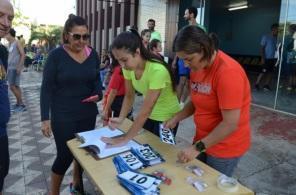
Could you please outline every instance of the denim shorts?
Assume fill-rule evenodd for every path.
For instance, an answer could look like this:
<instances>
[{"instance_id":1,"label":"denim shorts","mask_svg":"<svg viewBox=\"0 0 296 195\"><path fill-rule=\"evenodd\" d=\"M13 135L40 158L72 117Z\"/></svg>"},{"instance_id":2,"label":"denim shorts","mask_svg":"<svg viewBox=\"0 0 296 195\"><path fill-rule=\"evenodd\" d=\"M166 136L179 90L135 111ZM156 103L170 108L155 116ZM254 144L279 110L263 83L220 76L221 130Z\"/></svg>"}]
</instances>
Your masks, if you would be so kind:
<instances>
[{"instance_id":1,"label":"denim shorts","mask_svg":"<svg viewBox=\"0 0 296 195\"><path fill-rule=\"evenodd\" d=\"M8 70L7 74L7 78L9 85L20 86L20 74L17 74L17 71L14 69L10 69L12 70Z\"/></svg>"},{"instance_id":2,"label":"denim shorts","mask_svg":"<svg viewBox=\"0 0 296 195\"><path fill-rule=\"evenodd\" d=\"M196 158L199 160L200 160L218 171L230 177L232 176L235 169L241 157L229 158L219 158L208 155L204 153L203 153Z\"/></svg>"}]
</instances>

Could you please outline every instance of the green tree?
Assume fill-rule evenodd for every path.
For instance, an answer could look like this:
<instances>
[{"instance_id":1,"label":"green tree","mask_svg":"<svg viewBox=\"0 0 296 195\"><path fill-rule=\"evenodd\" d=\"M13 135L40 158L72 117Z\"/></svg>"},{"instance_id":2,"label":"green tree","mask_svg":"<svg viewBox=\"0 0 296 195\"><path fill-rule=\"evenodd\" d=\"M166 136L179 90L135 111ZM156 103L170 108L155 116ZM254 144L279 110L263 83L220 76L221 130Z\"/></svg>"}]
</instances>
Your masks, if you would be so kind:
<instances>
[{"instance_id":1,"label":"green tree","mask_svg":"<svg viewBox=\"0 0 296 195\"><path fill-rule=\"evenodd\" d=\"M20 10L16 5L16 4L15 0L12 1L12 2L14 9L14 15L13 26L16 27L21 26L25 26L30 27L29 17L23 15Z\"/></svg>"},{"instance_id":2,"label":"green tree","mask_svg":"<svg viewBox=\"0 0 296 195\"><path fill-rule=\"evenodd\" d=\"M30 45L33 40L36 40L42 45L46 47L46 49L50 49L54 48L56 44L58 44L61 40L62 32L62 28L61 26L53 25L39 25L31 24L31 36L29 42Z\"/></svg>"}]
</instances>

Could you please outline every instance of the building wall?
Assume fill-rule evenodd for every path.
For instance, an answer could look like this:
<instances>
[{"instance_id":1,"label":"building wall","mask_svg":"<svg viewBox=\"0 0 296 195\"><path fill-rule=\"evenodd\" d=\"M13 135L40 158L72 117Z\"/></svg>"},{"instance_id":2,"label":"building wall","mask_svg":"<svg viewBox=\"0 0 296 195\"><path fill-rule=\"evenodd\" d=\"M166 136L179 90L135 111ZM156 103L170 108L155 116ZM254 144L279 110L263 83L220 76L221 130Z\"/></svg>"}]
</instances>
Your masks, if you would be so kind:
<instances>
[{"instance_id":1,"label":"building wall","mask_svg":"<svg viewBox=\"0 0 296 195\"><path fill-rule=\"evenodd\" d=\"M138 27L139 32L147 28L147 21L151 18L156 21L156 25L155 30L160 32L162 39L163 53L167 56L171 56L172 47L171 49L173 39L177 31L179 3L179 0L115 0L111 1L107 0L77 0L77 7L76 5L77 15L84 17L87 21L91 34L91 46L95 48L99 53L103 49L108 48L114 37L123 31L135 25ZM171 6L167 6L169 2Z\"/></svg>"},{"instance_id":2,"label":"building wall","mask_svg":"<svg viewBox=\"0 0 296 195\"><path fill-rule=\"evenodd\" d=\"M147 29L147 21L151 18L155 20L156 22L155 30L159 32L160 32L162 40L162 45L164 46L165 41L166 43L166 38L165 34L166 30L166 14L167 0L139 0L138 13L138 19L137 26L140 33L143 29Z\"/></svg>"},{"instance_id":3,"label":"building wall","mask_svg":"<svg viewBox=\"0 0 296 195\"><path fill-rule=\"evenodd\" d=\"M174 53L172 52L173 42L174 38L178 31L178 27L179 19L178 14L179 16L179 8L180 0L170 0L167 6L167 10L166 29L166 37L165 50L164 54L172 59L174 58Z\"/></svg>"},{"instance_id":4,"label":"building wall","mask_svg":"<svg viewBox=\"0 0 296 195\"><path fill-rule=\"evenodd\" d=\"M138 0L83 0L77 0L76 5L77 15L81 16L86 19L89 29L91 36L90 45L96 49L100 53L104 49L108 49L114 38L116 36L121 32L136 24L137 18L137 14Z\"/></svg>"}]
</instances>

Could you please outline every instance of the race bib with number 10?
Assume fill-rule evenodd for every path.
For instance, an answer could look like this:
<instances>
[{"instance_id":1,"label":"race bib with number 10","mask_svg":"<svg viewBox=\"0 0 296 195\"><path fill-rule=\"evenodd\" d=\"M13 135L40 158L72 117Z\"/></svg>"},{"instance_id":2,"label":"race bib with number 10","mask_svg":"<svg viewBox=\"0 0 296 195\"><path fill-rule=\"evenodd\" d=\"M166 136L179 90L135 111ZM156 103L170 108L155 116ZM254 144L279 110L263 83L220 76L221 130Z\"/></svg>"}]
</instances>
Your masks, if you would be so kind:
<instances>
[{"instance_id":1,"label":"race bib with number 10","mask_svg":"<svg viewBox=\"0 0 296 195\"><path fill-rule=\"evenodd\" d=\"M141 188L146 189L150 188L156 180L156 178L143 174L130 171L127 171L117 176L125 180L130 183L134 184L141 187Z\"/></svg>"}]
</instances>

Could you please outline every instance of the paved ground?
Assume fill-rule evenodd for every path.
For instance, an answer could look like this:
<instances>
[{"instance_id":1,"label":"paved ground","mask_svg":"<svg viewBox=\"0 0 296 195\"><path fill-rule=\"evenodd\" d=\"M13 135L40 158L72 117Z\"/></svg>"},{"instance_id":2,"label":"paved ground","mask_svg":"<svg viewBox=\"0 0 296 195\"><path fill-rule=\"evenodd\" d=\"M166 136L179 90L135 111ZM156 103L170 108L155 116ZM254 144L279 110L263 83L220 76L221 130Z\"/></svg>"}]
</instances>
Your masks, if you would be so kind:
<instances>
[{"instance_id":1,"label":"paved ground","mask_svg":"<svg viewBox=\"0 0 296 195\"><path fill-rule=\"evenodd\" d=\"M296 194L296 118L255 107L252 107L251 113L252 123L252 146L249 152L242 158L235 175L241 183L253 190L258 194L265 195L281 195ZM10 171L5 183L4 194L9 195L15 194L20 195L47 194L49 187L50 168L55 157L55 147L54 140L45 138L41 135L40 128L40 120L39 99L41 74L33 71L23 73L23 91L25 103L28 107L28 111L12 115L8 128L10 147L11 162ZM189 145L194 133L194 127L192 123L192 119L187 119L180 124L177 137L178 146L181 148ZM61 194L69 194L68 185L71 181L71 170L69 170L64 180ZM86 190L92 194L97 194L85 175L84 182ZM137 111L142 98L137 98L136 109ZM11 97L12 103L15 99Z\"/></svg>"}]
</instances>

